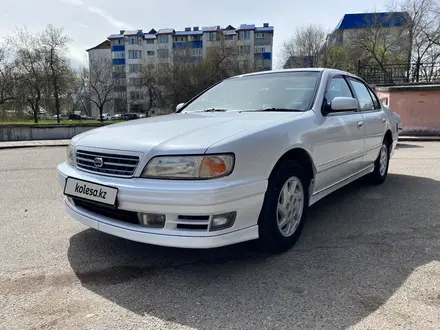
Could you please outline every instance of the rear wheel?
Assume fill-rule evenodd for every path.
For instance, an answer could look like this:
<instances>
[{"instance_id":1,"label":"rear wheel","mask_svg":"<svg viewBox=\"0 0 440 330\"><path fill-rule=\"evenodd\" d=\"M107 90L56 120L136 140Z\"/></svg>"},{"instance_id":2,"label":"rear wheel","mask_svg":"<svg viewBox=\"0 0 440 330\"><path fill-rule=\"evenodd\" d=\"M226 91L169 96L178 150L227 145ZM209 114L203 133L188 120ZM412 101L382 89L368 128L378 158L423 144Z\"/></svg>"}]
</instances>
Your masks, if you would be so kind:
<instances>
[{"instance_id":1,"label":"rear wheel","mask_svg":"<svg viewBox=\"0 0 440 330\"><path fill-rule=\"evenodd\" d=\"M374 171L371 173L370 177L373 184L382 184L386 179L388 172L389 165L390 147L390 143L385 139L383 143L378 156L375 162L375 164Z\"/></svg>"},{"instance_id":2,"label":"rear wheel","mask_svg":"<svg viewBox=\"0 0 440 330\"><path fill-rule=\"evenodd\" d=\"M303 227L306 213L308 206L308 185L310 181L306 174L305 170L298 163L291 161L287 161L277 169L275 173L271 176L259 220L259 237L258 244L261 249L267 252L276 253L284 252L295 244L299 237Z\"/></svg>"}]
</instances>

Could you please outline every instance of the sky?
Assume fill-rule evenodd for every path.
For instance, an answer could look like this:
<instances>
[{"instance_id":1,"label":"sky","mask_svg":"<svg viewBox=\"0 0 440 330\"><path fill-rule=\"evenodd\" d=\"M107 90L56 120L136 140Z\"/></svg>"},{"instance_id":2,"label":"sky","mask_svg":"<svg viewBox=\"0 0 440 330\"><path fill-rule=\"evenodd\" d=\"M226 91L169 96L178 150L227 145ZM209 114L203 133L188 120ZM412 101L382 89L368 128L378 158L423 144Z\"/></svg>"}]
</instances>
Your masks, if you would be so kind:
<instances>
[{"instance_id":1,"label":"sky","mask_svg":"<svg viewBox=\"0 0 440 330\"><path fill-rule=\"evenodd\" d=\"M4 0L0 13L0 38L13 34L16 27L24 27L33 32L43 31L48 24L64 28L65 33L72 39L70 46L70 56L73 67L85 63L86 49L93 47L105 40L111 33L119 33L119 30L142 29L147 33L150 29L171 28L182 31L186 27L219 25L224 28L230 24L236 28L241 24L254 24L259 27L268 22L274 29L273 69L279 68L282 64L280 50L283 42L292 36L296 28L312 23L320 25L330 32L338 23L345 13L359 13L385 10L386 0L336 0L331 2L324 0L224 0L218 1L196 0L179 1L175 0L160 1L143 0Z\"/></svg>"}]
</instances>

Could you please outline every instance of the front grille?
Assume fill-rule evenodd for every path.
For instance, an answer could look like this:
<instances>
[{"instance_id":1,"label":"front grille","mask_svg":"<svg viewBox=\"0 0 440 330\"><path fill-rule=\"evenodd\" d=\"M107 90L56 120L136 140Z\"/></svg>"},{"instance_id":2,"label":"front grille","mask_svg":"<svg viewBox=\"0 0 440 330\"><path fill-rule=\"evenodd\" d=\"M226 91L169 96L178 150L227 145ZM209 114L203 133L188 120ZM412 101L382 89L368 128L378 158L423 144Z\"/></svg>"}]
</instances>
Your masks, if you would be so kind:
<instances>
[{"instance_id":1,"label":"front grille","mask_svg":"<svg viewBox=\"0 0 440 330\"><path fill-rule=\"evenodd\" d=\"M87 201L82 200L77 198L72 198L74 202L75 206L79 207L96 214L124 222L132 224L140 224L136 212L121 210L115 208L111 206L108 206L104 204Z\"/></svg>"},{"instance_id":2,"label":"front grille","mask_svg":"<svg viewBox=\"0 0 440 330\"><path fill-rule=\"evenodd\" d=\"M139 162L139 157L137 156L116 154L93 152L95 151L77 150L76 153L76 163L77 167L83 170L89 171L106 175L124 177L132 177L137 167ZM102 159L102 167L95 166L95 161L98 157Z\"/></svg>"}]
</instances>

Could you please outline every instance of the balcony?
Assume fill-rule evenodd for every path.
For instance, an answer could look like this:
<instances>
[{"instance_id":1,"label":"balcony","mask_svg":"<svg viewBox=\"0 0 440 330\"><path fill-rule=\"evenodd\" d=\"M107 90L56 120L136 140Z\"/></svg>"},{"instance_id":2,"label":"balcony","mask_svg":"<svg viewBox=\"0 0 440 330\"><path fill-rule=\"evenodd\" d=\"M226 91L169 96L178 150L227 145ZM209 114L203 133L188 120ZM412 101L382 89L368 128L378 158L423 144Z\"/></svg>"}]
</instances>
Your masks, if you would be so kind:
<instances>
[{"instance_id":1,"label":"balcony","mask_svg":"<svg viewBox=\"0 0 440 330\"><path fill-rule=\"evenodd\" d=\"M119 85L121 86L114 86L113 89L114 92L126 92L127 90L127 86L123 85Z\"/></svg>"},{"instance_id":2,"label":"balcony","mask_svg":"<svg viewBox=\"0 0 440 330\"><path fill-rule=\"evenodd\" d=\"M117 65L121 64L125 64L125 58L114 58L112 61L112 63Z\"/></svg>"},{"instance_id":3,"label":"balcony","mask_svg":"<svg viewBox=\"0 0 440 330\"><path fill-rule=\"evenodd\" d=\"M272 54L269 52L266 52L262 53L255 53L254 56L255 60L271 60L272 58Z\"/></svg>"},{"instance_id":4,"label":"balcony","mask_svg":"<svg viewBox=\"0 0 440 330\"><path fill-rule=\"evenodd\" d=\"M174 42L173 45L173 49L183 49L187 47L187 42Z\"/></svg>"},{"instance_id":5,"label":"balcony","mask_svg":"<svg viewBox=\"0 0 440 330\"><path fill-rule=\"evenodd\" d=\"M201 41L191 41L191 48L203 48L203 41L199 40Z\"/></svg>"},{"instance_id":6,"label":"balcony","mask_svg":"<svg viewBox=\"0 0 440 330\"><path fill-rule=\"evenodd\" d=\"M113 51L125 51L125 45L113 45L111 49Z\"/></svg>"},{"instance_id":7,"label":"balcony","mask_svg":"<svg viewBox=\"0 0 440 330\"><path fill-rule=\"evenodd\" d=\"M113 72L112 75L113 78L126 78L126 73L124 72Z\"/></svg>"}]
</instances>

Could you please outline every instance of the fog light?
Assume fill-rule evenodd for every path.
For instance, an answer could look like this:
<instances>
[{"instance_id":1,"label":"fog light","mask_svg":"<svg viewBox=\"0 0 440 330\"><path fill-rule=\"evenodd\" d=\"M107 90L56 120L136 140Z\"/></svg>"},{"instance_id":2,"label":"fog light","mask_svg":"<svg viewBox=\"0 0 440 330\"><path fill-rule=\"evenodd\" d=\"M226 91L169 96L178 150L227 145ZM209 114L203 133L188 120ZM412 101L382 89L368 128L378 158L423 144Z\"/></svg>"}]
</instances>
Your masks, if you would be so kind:
<instances>
[{"instance_id":1,"label":"fog light","mask_svg":"<svg viewBox=\"0 0 440 330\"><path fill-rule=\"evenodd\" d=\"M236 217L236 213L235 211L233 212L225 213L223 214L213 215L211 219L210 231L214 231L221 230L232 227L235 221Z\"/></svg>"},{"instance_id":2,"label":"fog light","mask_svg":"<svg viewBox=\"0 0 440 330\"><path fill-rule=\"evenodd\" d=\"M162 214L142 213L138 213L138 217L140 224L147 227L156 228L162 228L165 226L165 222L166 216Z\"/></svg>"}]
</instances>

